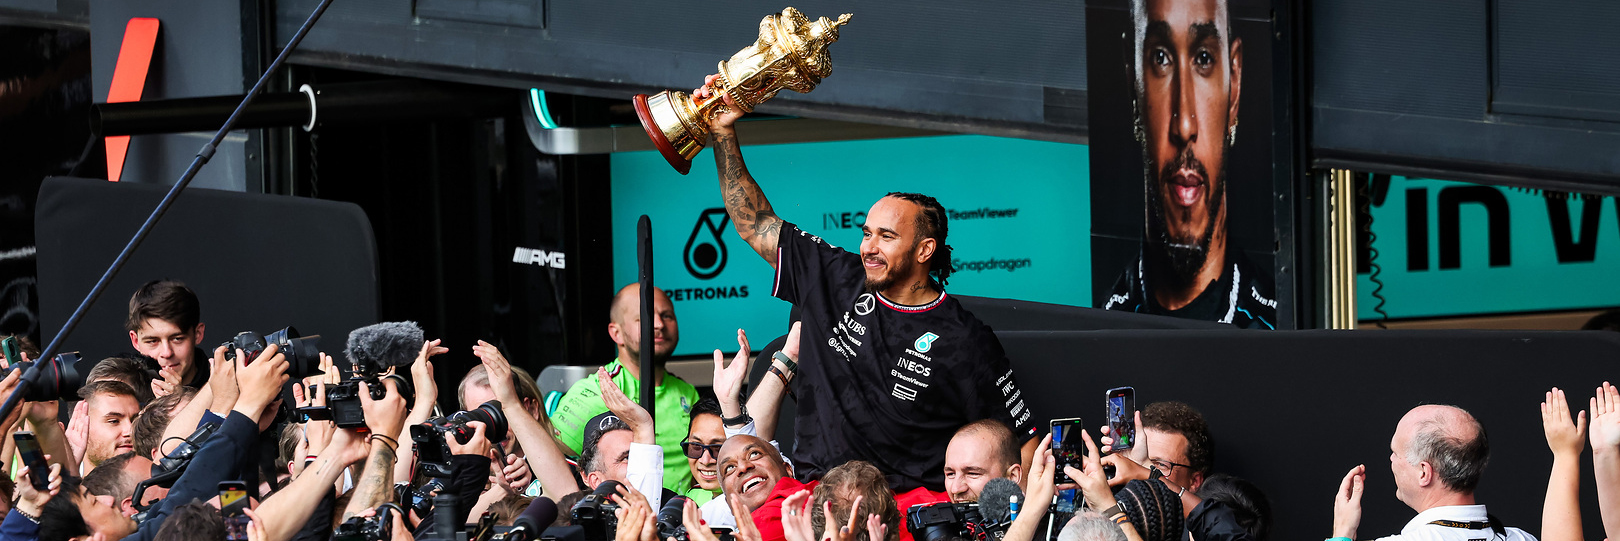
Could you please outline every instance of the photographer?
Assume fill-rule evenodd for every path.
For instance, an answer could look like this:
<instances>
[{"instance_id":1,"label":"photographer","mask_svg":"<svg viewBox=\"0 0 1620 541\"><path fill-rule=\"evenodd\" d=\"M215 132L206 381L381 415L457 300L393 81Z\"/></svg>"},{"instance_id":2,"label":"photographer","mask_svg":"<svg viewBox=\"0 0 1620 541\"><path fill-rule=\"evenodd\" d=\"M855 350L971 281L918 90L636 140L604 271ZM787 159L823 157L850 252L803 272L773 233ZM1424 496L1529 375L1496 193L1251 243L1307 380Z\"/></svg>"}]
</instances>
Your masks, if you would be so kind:
<instances>
[{"instance_id":1,"label":"photographer","mask_svg":"<svg viewBox=\"0 0 1620 541\"><path fill-rule=\"evenodd\" d=\"M245 463L245 451L256 442L258 424L255 419L272 403L286 378L287 361L272 345L249 365L235 367L240 392L235 405L225 418L216 434L203 443L188 467L175 483L168 496L151 509L148 520L139 524L118 512L108 497L105 502L85 492L82 487L68 487L48 502L41 517L41 541L62 541L86 535L100 536L102 541L115 541L126 538L142 541L151 540L167 516L177 507L194 499L209 499L216 495L219 482L230 479L229 473L252 465ZM246 358L243 353L234 364Z\"/></svg>"},{"instance_id":2,"label":"photographer","mask_svg":"<svg viewBox=\"0 0 1620 541\"><path fill-rule=\"evenodd\" d=\"M549 432L533 417L528 414L516 390L512 375L512 367L496 347L480 340L473 348L474 353L481 361L488 374L490 388L501 404L513 436L525 451L524 459L541 484L544 496L560 501L564 496L580 490L580 484Z\"/></svg>"}]
</instances>

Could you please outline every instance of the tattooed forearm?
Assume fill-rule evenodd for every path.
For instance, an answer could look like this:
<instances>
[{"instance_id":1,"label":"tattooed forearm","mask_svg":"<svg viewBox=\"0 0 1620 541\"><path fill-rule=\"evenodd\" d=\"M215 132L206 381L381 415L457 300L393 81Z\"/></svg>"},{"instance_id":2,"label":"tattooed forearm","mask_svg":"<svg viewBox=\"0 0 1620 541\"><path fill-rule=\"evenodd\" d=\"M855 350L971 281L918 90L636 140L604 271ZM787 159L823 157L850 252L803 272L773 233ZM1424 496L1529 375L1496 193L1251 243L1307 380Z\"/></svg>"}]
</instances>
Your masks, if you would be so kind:
<instances>
[{"instance_id":1,"label":"tattooed forearm","mask_svg":"<svg viewBox=\"0 0 1620 541\"><path fill-rule=\"evenodd\" d=\"M736 231L760 255L774 266L780 230L783 222L776 214L756 182L748 172L743 161L735 133L715 133L713 144L723 201Z\"/></svg>"},{"instance_id":2,"label":"tattooed forearm","mask_svg":"<svg viewBox=\"0 0 1620 541\"><path fill-rule=\"evenodd\" d=\"M356 482L352 498L343 515L345 520L366 510L386 502L392 496L390 479L396 458L395 450L380 442L374 442L372 452L366 463L366 467Z\"/></svg>"}]
</instances>

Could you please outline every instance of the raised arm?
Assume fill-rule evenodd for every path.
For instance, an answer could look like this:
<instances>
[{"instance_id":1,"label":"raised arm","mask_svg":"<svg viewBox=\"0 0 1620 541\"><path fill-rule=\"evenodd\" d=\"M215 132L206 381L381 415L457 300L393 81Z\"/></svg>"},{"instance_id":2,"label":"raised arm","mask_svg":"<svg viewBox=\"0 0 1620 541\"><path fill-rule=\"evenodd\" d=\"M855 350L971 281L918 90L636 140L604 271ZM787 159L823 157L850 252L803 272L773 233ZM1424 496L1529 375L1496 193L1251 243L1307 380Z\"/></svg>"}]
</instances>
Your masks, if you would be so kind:
<instances>
[{"instance_id":1,"label":"raised arm","mask_svg":"<svg viewBox=\"0 0 1620 541\"><path fill-rule=\"evenodd\" d=\"M744 164L734 126L743 113L728 97L710 122L712 147L714 152L723 200L729 216L738 234L762 257L775 268L776 254L780 230L783 223ZM711 87L717 75L710 75L704 87L694 90L693 98L705 98L712 92Z\"/></svg>"},{"instance_id":2,"label":"raised arm","mask_svg":"<svg viewBox=\"0 0 1620 541\"><path fill-rule=\"evenodd\" d=\"M1540 405L1545 436L1554 458L1544 502L1541 541L1581 541L1583 536L1579 504L1580 456L1584 446L1587 420L1585 412L1581 412L1572 420L1564 391L1555 387L1546 394L1545 401Z\"/></svg>"},{"instance_id":3,"label":"raised arm","mask_svg":"<svg viewBox=\"0 0 1620 541\"><path fill-rule=\"evenodd\" d=\"M511 366L495 346L480 340L473 348L475 356L479 357L489 374L490 386L508 419L509 428L524 451L524 458L540 480L545 496L557 500L580 489L578 484L556 442L537 420L524 410L513 384Z\"/></svg>"},{"instance_id":4,"label":"raised arm","mask_svg":"<svg viewBox=\"0 0 1620 541\"><path fill-rule=\"evenodd\" d=\"M780 407L790 390L788 386L796 377L800 355L800 336L801 322L794 322L781 350L789 359L795 361L793 366L788 366L780 360L773 358L761 360L771 364L782 377L770 372L760 380L756 388L752 393L747 404L749 410L754 417L759 434L768 440L774 440L780 414Z\"/></svg>"},{"instance_id":5,"label":"raised arm","mask_svg":"<svg viewBox=\"0 0 1620 541\"><path fill-rule=\"evenodd\" d=\"M1594 474L1596 481L1600 514L1607 537L1620 539L1620 515L1620 391L1606 381L1590 402L1590 442L1593 448Z\"/></svg>"}]
</instances>

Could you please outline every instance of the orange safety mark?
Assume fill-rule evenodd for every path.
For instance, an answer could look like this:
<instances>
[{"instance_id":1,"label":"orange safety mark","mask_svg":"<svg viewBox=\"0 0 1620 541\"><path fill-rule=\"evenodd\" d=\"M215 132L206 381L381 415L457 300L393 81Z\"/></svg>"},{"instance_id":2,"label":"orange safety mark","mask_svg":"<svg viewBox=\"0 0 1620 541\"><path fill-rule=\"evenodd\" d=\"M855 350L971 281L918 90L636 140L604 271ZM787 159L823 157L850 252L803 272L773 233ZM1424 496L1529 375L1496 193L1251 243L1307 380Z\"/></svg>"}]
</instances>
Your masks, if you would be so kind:
<instances>
[{"instance_id":1,"label":"orange safety mark","mask_svg":"<svg viewBox=\"0 0 1620 541\"><path fill-rule=\"evenodd\" d=\"M161 23L155 18L132 18L128 23L116 64L108 97L107 103L139 101L145 85ZM114 182L119 181L130 141L130 135L105 137L108 179Z\"/></svg>"}]
</instances>

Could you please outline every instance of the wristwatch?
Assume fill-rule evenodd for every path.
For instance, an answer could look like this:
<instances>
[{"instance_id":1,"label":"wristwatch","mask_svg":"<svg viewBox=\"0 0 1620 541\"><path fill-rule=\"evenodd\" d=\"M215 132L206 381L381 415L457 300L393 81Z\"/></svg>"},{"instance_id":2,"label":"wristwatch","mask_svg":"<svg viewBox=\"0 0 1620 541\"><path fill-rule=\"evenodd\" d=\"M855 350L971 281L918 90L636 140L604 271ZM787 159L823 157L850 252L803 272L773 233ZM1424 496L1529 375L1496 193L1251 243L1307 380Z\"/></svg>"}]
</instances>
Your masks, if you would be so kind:
<instances>
[{"instance_id":1,"label":"wristwatch","mask_svg":"<svg viewBox=\"0 0 1620 541\"><path fill-rule=\"evenodd\" d=\"M746 425L753 420L750 416L746 408L746 405L742 405L740 413L737 417L722 417L723 424L728 427L740 427Z\"/></svg>"},{"instance_id":2,"label":"wristwatch","mask_svg":"<svg viewBox=\"0 0 1620 541\"><path fill-rule=\"evenodd\" d=\"M782 363L785 365L790 373L796 374L798 367L797 362L783 352L779 350L773 353L773 359Z\"/></svg>"}]
</instances>

